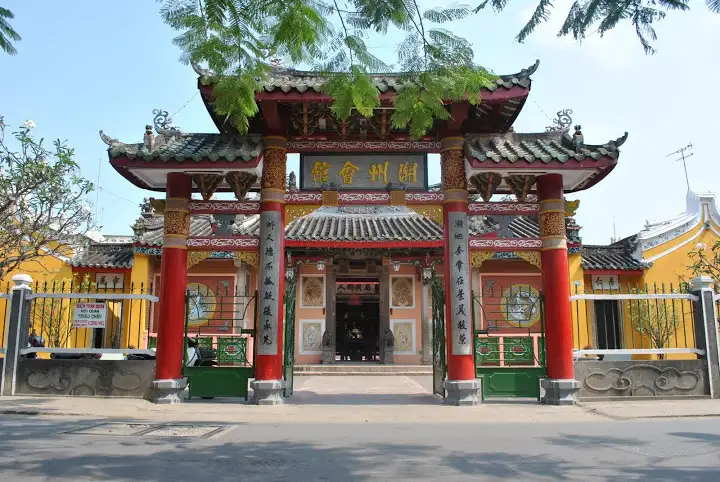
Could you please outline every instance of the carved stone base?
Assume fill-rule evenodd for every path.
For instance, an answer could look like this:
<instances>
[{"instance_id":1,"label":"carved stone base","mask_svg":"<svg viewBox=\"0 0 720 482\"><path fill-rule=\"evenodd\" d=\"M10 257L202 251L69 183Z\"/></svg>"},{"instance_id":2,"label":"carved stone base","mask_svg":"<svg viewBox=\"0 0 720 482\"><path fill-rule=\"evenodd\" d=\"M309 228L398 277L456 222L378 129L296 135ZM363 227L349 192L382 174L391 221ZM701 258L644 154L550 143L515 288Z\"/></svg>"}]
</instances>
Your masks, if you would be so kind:
<instances>
[{"instance_id":1,"label":"carved stone base","mask_svg":"<svg viewBox=\"0 0 720 482\"><path fill-rule=\"evenodd\" d=\"M249 403L256 405L282 405L286 402L283 396L283 391L286 385L284 380L257 380L250 383L254 393L253 397Z\"/></svg>"},{"instance_id":2,"label":"carved stone base","mask_svg":"<svg viewBox=\"0 0 720 482\"><path fill-rule=\"evenodd\" d=\"M183 402L183 392L188 385L188 381L186 377L181 379L176 379L156 380L152 381L153 393L151 400L153 403L160 404L177 404Z\"/></svg>"},{"instance_id":3,"label":"carved stone base","mask_svg":"<svg viewBox=\"0 0 720 482\"><path fill-rule=\"evenodd\" d=\"M322 364L326 364L329 365L334 363L335 359L335 351L334 347L323 347L321 362Z\"/></svg>"},{"instance_id":4,"label":"carved stone base","mask_svg":"<svg viewBox=\"0 0 720 482\"><path fill-rule=\"evenodd\" d=\"M456 381L446 380L443 385L447 392L446 397L444 401L445 405L458 406L473 406L481 403L481 399L478 394L481 389L482 379L476 379L474 380L464 380Z\"/></svg>"},{"instance_id":5,"label":"carved stone base","mask_svg":"<svg viewBox=\"0 0 720 482\"><path fill-rule=\"evenodd\" d=\"M390 365L394 364L394 350L391 348L385 348L384 352L382 355L381 363L383 364Z\"/></svg>"},{"instance_id":6,"label":"carved stone base","mask_svg":"<svg viewBox=\"0 0 720 482\"><path fill-rule=\"evenodd\" d=\"M552 379L543 379L541 387L544 391L544 395L541 389L541 402L550 405L572 405L577 404L576 393L580 388L580 384L577 380L571 379L562 380Z\"/></svg>"}]
</instances>

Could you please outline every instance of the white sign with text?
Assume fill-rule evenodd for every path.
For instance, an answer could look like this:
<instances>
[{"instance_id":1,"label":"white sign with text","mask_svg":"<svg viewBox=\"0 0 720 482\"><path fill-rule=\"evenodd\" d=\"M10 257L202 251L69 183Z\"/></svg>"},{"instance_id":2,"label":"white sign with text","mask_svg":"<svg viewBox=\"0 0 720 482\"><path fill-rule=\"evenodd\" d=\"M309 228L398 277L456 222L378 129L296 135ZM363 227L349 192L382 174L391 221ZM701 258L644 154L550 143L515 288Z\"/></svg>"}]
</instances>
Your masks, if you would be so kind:
<instances>
[{"instance_id":1,"label":"white sign with text","mask_svg":"<svg viewBox=\"0 0 720 482\"><path fill-rule=\"evenodd\" d=\"M73 328L106 328L107 310L107 306L106 302L80 302L75 305L73 315Z\"/></svg>"}]
</instances>

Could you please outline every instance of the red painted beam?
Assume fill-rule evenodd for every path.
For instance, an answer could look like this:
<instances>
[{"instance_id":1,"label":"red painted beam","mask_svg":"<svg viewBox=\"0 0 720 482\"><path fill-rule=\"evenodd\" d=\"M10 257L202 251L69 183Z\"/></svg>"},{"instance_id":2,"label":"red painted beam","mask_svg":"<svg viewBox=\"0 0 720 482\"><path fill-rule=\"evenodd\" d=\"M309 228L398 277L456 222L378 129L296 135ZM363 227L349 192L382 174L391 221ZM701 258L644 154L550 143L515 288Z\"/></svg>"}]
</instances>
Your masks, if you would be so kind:
<instances>
[{"instance_id":1,"label":"red painted beam","mask_svg":"<svg viewBox=\"0 0 720 482\"><path fill-rule=\"evenodd\" d=\"M360 241L323 241L289 240L285 239L285 247L298 247L315 248L320 247L325 248L348 249L374 248L391 249L426 248L439 248L443 247L443 240L433 241L374 241L370 242Z\"/></svg>"}]
</instances>

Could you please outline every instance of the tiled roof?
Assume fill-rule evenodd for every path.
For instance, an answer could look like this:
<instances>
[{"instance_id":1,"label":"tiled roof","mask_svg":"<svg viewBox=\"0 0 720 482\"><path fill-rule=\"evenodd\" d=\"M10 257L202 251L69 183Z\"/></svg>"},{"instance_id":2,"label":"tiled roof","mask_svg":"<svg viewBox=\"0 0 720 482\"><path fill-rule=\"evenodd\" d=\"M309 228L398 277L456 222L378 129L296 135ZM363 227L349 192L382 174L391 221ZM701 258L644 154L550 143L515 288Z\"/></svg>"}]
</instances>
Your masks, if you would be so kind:
<instances>
[{"instance_id":1,"label":"tiled roof","mask_svg":"<svg viewBox=\"0 0 720 482\"><path fill-rule=\"evenodd\" d=\"M263 151L263 142L261 137L250 137L221 134L186 134L176 133L169 135L161 134L154 138L152 149L148 150L144 143L138 143L126 144L104 135L101 130L101 137L109 146L109 154L111 158L123 156L131 160L146 161L157 159L166 162L173 161L177 162L192 161L198 162L202 160L236 162L248 162L257 158Z\"/></svg>"},{"instance_id":2,"label":"tiled roof","mask_svg":"<svg viewBox=\"0 0 720 482\"><path fill-rule=\"evenodd\" d=\"M578 147L567 132L522 133L509 132L504 134L483 134L466 136L464 149L466 157L481 162L492 162L496 163L504 161L514 162L518 161L535 162L558 162L565 163L571 160L582 161L588 158L598 160L603 157L618 158L619 148L626 140L627 134L620 138L602 145L590 145L582 144Z\"/></svg>"},{"instance_id":3,"label":"tiled roof","mask_svg":"<svg viewBox=\"0 0 720 482\"><path fill-rule=\"evenodd\" d=\"M145 222L145 232L138 238L138 243L147 246L162 246L163 242L163 228L164 216L156 216ZM259 236L259 215L235 215L233 224L228 228L232 234L240 235ZM213 235L211 220L213 218L209 215L197 215L190 218L190 228L189 233L190 237L208 237Z\"/></svg>"},{"instance_id":4,"label":"tiled roof","mask_svg":"<svg viewBox=\"0 0 720 482\"><path fill-rule=\"evenodd\" d=\"M71 265L75 267L98 268L121 268L128 269L133 266L134 256L131 244L108 245L93 244L77 258L71 261Z\"/></svg>"},{"instance_id":5,"label":"tiled roof","mask_svg":"<svg viewBox=\"0 0 720 482\"><path fill-rule=\"evenodd\" d=\"M469 217L468 226L470 236L482 236L497 232L502 237L520 237L535 238L539 237L539 226L537 216L496 216L476 215ZM507 226L503 225L507 222Z\"/></svg>"},{"instance_id":6,"label":"tiled roof","mask_svg":"<svg viewBox=\"0 0 720 482\"><path fill-rule=\"evenodd\" d=\"M327 80L326 76L320 75L316 72L300 71L292 69L273 67L262 87L267 91L273 91L277 89L286 92L293 90L300 92L311 90L318 92L323 92L323 86ZM529 87L531 82L530 77L537 69L539 65L539 59L533 65L514 74L506 75L500 75L487 90L494 91L499 88L508 89L518 86L525 88ZM371 74L374 85L382 92L390 90L399 90L401 86L401 78L403 74L397 73L389 73L385 74ZM194 66L197 73L204 79L212 76L210 72Z\"/></svg>"},{"instance_id":7,"label":"tiled roof","mask_svg":"<svg viewBox=\"0 0 720 482\"><path fill-rule=\"evenodd\" d=\"M582 267L586 270L641 270L645 268L645 263L633 257L626 247L610 245L608 246L584 245L582 249Z\"/></svg>"},{"instance_id":8,"label":"tiled roof","mask_svg":"<svg viewBox=\"0 0 720 482\"><path fill-rule=\"evenodd\" d=\"M444 239L442 226L430 219L404 206L347 206L335 207L325 206L303 217L297 218L286 226L286 239L291 240L320 241L432 241Z\"/></svg>"}]
</instances>

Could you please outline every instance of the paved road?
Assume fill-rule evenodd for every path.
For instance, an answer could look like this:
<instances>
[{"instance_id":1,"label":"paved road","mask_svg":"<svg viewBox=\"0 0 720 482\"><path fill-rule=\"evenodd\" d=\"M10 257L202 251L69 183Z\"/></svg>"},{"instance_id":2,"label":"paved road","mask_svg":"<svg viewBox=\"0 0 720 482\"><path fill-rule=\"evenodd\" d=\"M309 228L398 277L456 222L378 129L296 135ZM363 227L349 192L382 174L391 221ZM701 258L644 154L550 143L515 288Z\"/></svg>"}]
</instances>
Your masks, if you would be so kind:
<instances>
[{"instance_id":1,"label":"paved road","mask_svg":"<svg viewBox=\"0 0 720 482\"><path fill-rule=\"evenodd\" d=\"M133 437L125 435L127 427L117 426L111 432L102 427L93 429L95 434L66 433L97 425L97 421L57 417L47 418L5 415L0 417L0 480L31 482L43 480L64 481L117 480L222 482L227 481L312 481L421 480L456 481L464 480L621 481L632 480L714 482L720 480L720 418L630 421L612 421L547 424L427 424L421 419L412 424L355 423L279 424L237 424L211 438L143 435ZM134 427L130 431L147 431L153 427Z\"/></svg>"}]
</instances>

